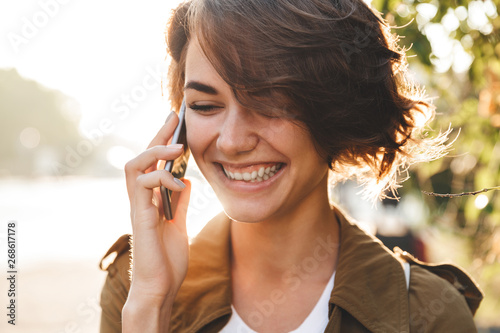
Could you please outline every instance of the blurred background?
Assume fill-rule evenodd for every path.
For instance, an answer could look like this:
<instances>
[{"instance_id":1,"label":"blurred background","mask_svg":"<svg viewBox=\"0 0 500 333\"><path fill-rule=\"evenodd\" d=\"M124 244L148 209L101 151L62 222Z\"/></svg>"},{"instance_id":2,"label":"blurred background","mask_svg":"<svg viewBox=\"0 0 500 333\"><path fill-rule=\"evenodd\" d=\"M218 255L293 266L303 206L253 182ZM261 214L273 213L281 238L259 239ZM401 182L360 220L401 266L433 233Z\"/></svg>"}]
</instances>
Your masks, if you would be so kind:
<instances>
[{"instance_id":1,"label":"blurred background","mask_svg":"<svg viewBox=\"0 0 500 333\"><path fill-rule=\"evenodd\" d=\"M164 31L171 10L179 1L164 0L130 1L26 0L21 2L0 1L0 252L2 271L7 272L7 222L16 221L18 281L16 332L97 332L99 322L99 293L106 274L98 270L99 259L120 235L131 232L123 169L124 163L143 150L163 123L170 109L161 87L167 66ZM333 189L335 199L369 230L376 234L390 247L397 245L428 261L450 261L464 267L479 283L487 295L475 318L481 332L493 332L500 324L500 193L494 190L468 196L442 198L423 194L421 190L439 193L460 193L500 186L500 34L499 1L449 1L373 0L372 5L383 13L401 39L400 44L406 47L413 79L426 86L427 94L433 98L438 114L428 135L433 135L452 127L453 149L446 158L410 169L410 178L399 191L400 201L384 201L374 206L368 202L359 203L359 186L348 182ZM194 185L188 221L189 233L193 237L207 221L222 209L192 161L187 172ZM3 277L0 281L0 303L7 304L7 281ZM15 329L2 320L0 331L9 332Z\"/></svg>"}]
</instances>

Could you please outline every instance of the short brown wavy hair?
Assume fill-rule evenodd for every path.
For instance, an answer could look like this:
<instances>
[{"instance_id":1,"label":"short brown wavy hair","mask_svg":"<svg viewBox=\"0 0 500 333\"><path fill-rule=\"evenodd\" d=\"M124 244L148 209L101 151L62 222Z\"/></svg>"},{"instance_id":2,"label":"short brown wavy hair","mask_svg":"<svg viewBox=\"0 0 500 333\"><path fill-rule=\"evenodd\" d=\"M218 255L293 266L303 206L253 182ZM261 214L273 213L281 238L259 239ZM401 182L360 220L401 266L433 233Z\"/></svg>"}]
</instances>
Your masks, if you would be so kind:
<instances>
[{"instance_id":1,"label":"short brown wavy hair","mask_svg":"<svg viewBox=\"0 0 500 333\"><path fill-rule=\"evenodd\" d=\"M424 98L423 91L407 78L407 63L404 51L397 46L397 36L391 34L390 28L378 13L370 8L361 0L190 0L183 3L175 10L169 23L166 40L171 60L168 82L169 95L173 108L179 109L183 96L186 47L191 37L196 37L207 57L218 73L231 88L240 103L254 110L272 115L288 117L305 126L312 136L318 151L333 171L333 179L338 180L356 176L358 180L367 183L368 192L382 198L389 188L393 191L397 186L398 172L416 161L429 160L442 156L445 151L446 133L432 139L424 137L422 127L434 117L434 107Z\"/></svg>"}]
</instances>

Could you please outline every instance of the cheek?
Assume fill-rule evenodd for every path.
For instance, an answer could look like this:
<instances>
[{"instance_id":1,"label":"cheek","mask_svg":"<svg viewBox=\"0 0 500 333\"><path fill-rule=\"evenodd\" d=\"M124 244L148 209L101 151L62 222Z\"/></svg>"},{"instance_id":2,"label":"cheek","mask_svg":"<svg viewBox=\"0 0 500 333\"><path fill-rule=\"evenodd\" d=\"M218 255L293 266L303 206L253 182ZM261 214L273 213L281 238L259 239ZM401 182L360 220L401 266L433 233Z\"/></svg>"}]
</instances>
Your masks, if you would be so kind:
<instances>
[{"instance_id":1,"label":"cheek","mask_svg":"<svg viewBox=\"0 0 500 333\"><path fill-rule=\"evenodd\" d=\"M186 126L186 135L187 143L193 156L195 159L199 158L204 151L207 150L214 135L214 130L215 126L211 125L209 121L203 117L187 113L185 118Z\"/></svg>"},{"instance_id":2,"label":"cheek","mask_svg":"<svg viewBox=\"0 0 500 333\"><path fill-rule=\"evenodd\" d=\"M314 145L311 137L307 131L297 125L287 121L282 121L280 122L271 122L269 126L264 129L263 133L265 137L265 140L275 147L287 156L288 156L293 160L302 158L314 152L315 152Z\"/></svg>"},{"instance_id":3,"label":"cheek","mask_svg":"<svg viewBox=\"0 0 500 333\"><path fill-rule=\"evenodd\" d=\"M187 143L191 152L195 157L196 155L198 150L200 137L194 134L199 132L197 127L198 125L196 121L193 121L193 117L187 112L185 117L186 131L186 137Z\"/></svg>"},{"instance_id":4,"label":"cheek","mask_svg":"<svg viewBox=\"0 0 500 333\"><path fill-rule=\"evenodd\" d=\"M311 173L323 174L325 170L328 170L328 165L324 159L317 150L312 138L308 132L302 129L297 128L293 128L293 130L287 131L279 141L285 155L289 157L292 164L300 168L301 172L306 170L310 171L315 170Z\"/></svg>"}]
</instances>

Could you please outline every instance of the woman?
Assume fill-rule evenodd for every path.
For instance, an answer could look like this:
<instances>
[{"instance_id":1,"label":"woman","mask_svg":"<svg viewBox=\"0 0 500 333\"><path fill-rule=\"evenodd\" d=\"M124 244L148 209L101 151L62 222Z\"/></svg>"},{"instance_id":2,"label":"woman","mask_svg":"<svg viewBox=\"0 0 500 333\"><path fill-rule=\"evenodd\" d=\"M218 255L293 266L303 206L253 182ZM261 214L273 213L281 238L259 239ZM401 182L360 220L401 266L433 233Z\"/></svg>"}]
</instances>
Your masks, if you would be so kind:
<instances>
[{"instance_id":1,"label":"woman","mask_svg":"<svg viewBox=\"0 0 500 333\"><path fill-rule=\"evenodd\" d=\"M179 120L173 113L146 150L125 166L133 229L131 283L128 278L128 237L123 237L107 253L117 252L118 256L108 269L109 275L102 294L102 332L264 332L474 332L473 315L483 296L467 275L453 266L427 266L407 254L395 255L351 223L328 200L328 183L354 176L368 185L368 190L377 195L395 188L396 171L418 160L428 160L442 155L444 136L431 140L420 135L421 126L433 116L433 109L405 77L406 62L383 20L360 0L191 0L180 5L173 14L169 27L167 41L172 60L168 84L172 104L177 111L184 99L186 103L186 145L167 145ZM156 167L159 161L180 158L189 150L224 207L224 213L213 219L189 246L187 238L185 220L191 185ZM181 193L174 220L165 221L158 192L159 185Z\"/></svg>"}]
</instances>

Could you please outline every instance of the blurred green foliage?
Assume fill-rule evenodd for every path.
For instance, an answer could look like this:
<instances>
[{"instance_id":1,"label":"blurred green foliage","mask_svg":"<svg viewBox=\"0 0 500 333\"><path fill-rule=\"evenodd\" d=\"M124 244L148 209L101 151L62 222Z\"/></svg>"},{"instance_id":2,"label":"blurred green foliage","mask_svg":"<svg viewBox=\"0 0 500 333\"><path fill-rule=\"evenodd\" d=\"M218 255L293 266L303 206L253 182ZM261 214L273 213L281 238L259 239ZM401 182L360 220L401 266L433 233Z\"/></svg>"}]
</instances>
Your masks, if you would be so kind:
<instances>
[{"instance_id":1,"label":"blurred green foliage","mask_svg":"<svg viewBox=\"0 0 500 333\"><path fill-rule=\"evenodd\" d=\"M0 69L0 132L2 140L0 140L0 177L54 177L77 175L112 176L117 174L117 169L108 163L106 157L107 150L116 143L115 137L103 137L102 133L89 138L81 134L79 127L81 115L77 101L59 91L48 88L34 81L23 77L14 69Z\"/></svg>"},{"instance_id":2,"label":"blurred green foliage","mask_svg":"<svg viewBox=\"0 0 500 333\"><path fill-rule=\"evenodd\" d=\"M83 175L102 176L107 177L121 175L121 171L110 164L107 158L107 154L110 148L122 144L119 139L112 135L105 135L99 128L95 128L86 134L81 133L79 126L81 115L79 104L76 100L57 90L50 89L35 81L23 77L14 69L0 69L0 132L2 140L0 140L0 177L54 177Z\"/></svg>"},{"instance_id":3,"label":"blurred green foliage","mask_svg":"<svg viewBox=\"0 0 500 333\"><path fill-rule=\"evenodd\" d=\"M446 130L450 125L454 130L451 137L456 139L448 156L439 160L413 168L410 183L405 185L403 191L419 192L423 190L438 193L458 193L475 191L500 185L500 18L498 14L499 0L491 1L444 0L438 1L388 0L373 0L372 5L384 14L394 32L401 36L400 43L406 49L411 71L415 73L416 80L425 85L428 95L436 98L437 115L431 127L440 130ZM468 251L471 264L468 268L478 277L487 297L484 305L491 313L484 315L486 320L491 320L493 313L498 326L498 314L500 310L500 290L498 286L500 270L500 191L494 190L475 196L448 198L421 195L430 209L429 223L466 238L470 245Z\"/></svg>"},{"instance_id":4,"label":"blurred green foliage","mask_svg":"<svg viewBox=\"0 0 500 333\"><path fill-rule=\"evenodd\" d=\"M57 91L46 88L34 81L21 77L15 69L1 69L0 74L0 130L2 137L0 144L0 176L24 176L29 175L33 176L49 174L53 173L51 160L62 160L65 153L65 145L75 145L81 138L78 129L79 113L75 111L77 106L75 101Z\"/></svg>"}]
</instances>

